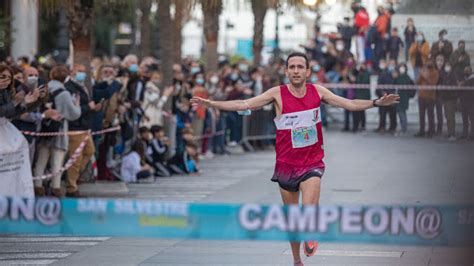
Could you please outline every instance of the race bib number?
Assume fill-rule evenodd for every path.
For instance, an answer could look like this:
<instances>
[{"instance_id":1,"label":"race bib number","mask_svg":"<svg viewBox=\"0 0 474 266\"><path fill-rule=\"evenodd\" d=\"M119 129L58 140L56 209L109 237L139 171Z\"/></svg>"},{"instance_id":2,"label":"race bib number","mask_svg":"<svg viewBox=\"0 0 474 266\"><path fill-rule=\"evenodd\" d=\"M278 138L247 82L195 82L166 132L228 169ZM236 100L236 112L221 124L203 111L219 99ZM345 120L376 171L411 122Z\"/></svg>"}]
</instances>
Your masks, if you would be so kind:
<instances>
[{"instance_id":1,"label":"race bib number","mask_svg":"<svg viewBox=\"0 0 474 266\"><path fill-rule=\"evenodd\" d=\"M314 125L307 127L303 127L291 129L291 133L292 145L293 148L299 148L306 147L312 145L314 145L318 141L316 125Z\"/></svg>"}]
</instances>

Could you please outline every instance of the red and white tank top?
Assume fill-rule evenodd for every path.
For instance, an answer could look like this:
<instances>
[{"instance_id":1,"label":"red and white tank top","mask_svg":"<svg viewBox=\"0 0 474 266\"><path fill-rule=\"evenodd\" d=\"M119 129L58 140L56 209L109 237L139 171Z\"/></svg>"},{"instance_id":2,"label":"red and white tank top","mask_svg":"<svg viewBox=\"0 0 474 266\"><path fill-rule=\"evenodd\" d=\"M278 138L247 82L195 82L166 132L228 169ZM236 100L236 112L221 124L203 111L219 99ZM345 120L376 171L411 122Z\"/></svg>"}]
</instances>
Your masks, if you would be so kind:
<instances>
[{"instance_id":1,"label":"red and white tank top","mask_svg":"<svg viewBox=\"0 0 474 266\"><path fill-rule=\"evenodd\" d=\"M322 160L324 156L321 117L320 110L321 100L315 86L311 84L306 84L306 93L304 97L300 98L293 96L286 85L281 85L280 90L282 105L282 114L276 117L274 120L277 130L276 135L276 161L297 166L307 166L323 164Z\"/></svg>"}]
</instances>

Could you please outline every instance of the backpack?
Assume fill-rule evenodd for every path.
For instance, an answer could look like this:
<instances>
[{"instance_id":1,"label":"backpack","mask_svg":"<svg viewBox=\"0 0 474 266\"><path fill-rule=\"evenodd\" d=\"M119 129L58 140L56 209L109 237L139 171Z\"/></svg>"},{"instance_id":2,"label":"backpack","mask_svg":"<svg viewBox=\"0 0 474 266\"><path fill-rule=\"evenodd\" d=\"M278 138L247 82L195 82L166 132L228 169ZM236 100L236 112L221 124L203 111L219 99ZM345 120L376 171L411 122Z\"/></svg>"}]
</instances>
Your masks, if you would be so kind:
<instances>
[{"instance_id":1,"label":"backpack","mask_svg":"<svg viewBox=\"0 0 474 266\"><path fill-rule=\"evenodd\" d=\"M59 132L60 129L62 124L62 121L57 121L50 119L43 119L41 123L41 127L40 132L46 133L49 132ZM48 103L52 103L52 109L56 108L55 104L55 100L56 96L57 96L65 90L61 88L49 95ZM46 138L50 137L51 136L47 136Z\"/></svg>"}]
</instances>

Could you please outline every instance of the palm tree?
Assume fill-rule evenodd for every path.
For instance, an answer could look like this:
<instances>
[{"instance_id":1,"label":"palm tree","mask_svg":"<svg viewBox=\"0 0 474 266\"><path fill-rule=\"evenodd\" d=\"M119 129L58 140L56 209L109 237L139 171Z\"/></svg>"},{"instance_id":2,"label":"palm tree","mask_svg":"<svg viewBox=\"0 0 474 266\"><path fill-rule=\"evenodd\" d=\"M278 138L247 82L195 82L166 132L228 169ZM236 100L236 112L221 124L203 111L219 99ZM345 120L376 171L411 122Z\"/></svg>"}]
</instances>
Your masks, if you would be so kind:
<instances>
[{"instance_id":1,"label":"palm tree","mask_svg":"<svg viewBox=\"0 0 474 266\"><path fill-rule=\"evenodd\" d=\"M151 4L152 4L151 0L140 0L139 4L140 12L141 10L140 27L141 41L139 51L141 57L151 55L151 33L150 14Z\"/></svg>"},{"instance_id":2,"label":"palm tree","mask_svg":"<svg viewBox=\"0 0 474 266\"><path fill-rule=\"evenodd\" d=\"M263 44L264 38L263 34L264 30L264 20L268 9L274 6L276 1L272 0L251 0L251 4L254 17L254 23L253 46L253 64L256 66L260 64L261 58L261 52L263 48Z\"/></svg>"},{"instance_id":3,"label":"palm tree","mask_svg":"<svg viewBox=\"0 0 474 266\"><path fill-rule=\"evenodd\" d=\"M179 62L182 57L181 51L182 41L182 29L185 23L190 20L191 11L194 6L193 2L189 1L177 0L173 0L175 8L175 14L173 20L173 41L174 45L173 46L175 50L173 54L173 62Z\"/></svg>"},{"instance_id":4,"label":"palm tree","mask_svg":"<svg viewBox=\"0 0 474 266\"><path fill-rule=\"evenodd\" d=\"M218 55L217 51L218 43L219 21L219 17L222 11L222 0L201 0L202 7L204 18L203 28L205 40L205 58L206 66L207 70L213 71L217 70L218 64Z\"/></svg>"},{"instance_id":5,"label":"palm tree","mask_svg":"<svg viewBox=\"0 0 474 266\"><path fill-rule=\"evenodd\" d=\"M251 0L252 9L254 16L254 24L253 47L253 61L254 65L258 65L261 60L261 52L263 48L263 44L264 38L263 34L264 30L264 21L267 10L273 8L277 12L278 7L285 3L290 6L299 7L304 7L304 1L300 0Z\"/></svg>"},{"instance_id":6,"label":"palm tree","mask_svg":"<svg viewBox=\"0 0 474 266\"><path fill-rule=\"evenodd\" d=\"M162 80L165 86L171 85L172 80L172 71L173 57L174 47L172 35L172 28L171 26L172 22L170 12L171 0L160 0L158 3L158 22L160 34L159 42L160 50L161 67L163 79Z\"/></svg>"},{"instance_id":7,"label":"palm tree","mask_svg":"<svg viewBox=\"0 0 474 266\"><path fill-rule=\"evenodd\" d=\"M86 68L88 73L90 73L91 52L92 38L91 32L92 32L94 17L94 0L71 0L62 2L66 11L67 17L69 22L68 25L70 37L73 47L73 64L83 64ZM86 78L86 87L90 89L90 78Z\"/></svg>"}]
</instances>

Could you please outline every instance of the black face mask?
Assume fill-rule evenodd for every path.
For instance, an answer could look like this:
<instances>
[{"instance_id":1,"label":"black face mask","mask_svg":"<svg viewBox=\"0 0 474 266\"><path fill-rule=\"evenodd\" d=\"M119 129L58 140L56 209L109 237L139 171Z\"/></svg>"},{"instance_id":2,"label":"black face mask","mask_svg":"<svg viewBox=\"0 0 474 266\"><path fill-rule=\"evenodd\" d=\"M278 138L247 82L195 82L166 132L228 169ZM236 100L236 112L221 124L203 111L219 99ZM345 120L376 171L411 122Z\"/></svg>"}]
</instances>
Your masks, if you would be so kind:
<instances>
[{"instance_id":1,"label":"black face mask","mask_svg":"<svg viewBox=\"0 0 474 266\"><path fill-rule=\"evenodd\" d=\"M17 88L22 84L19 80L15 79L14 80L14 87Z\"/></svg>"}]
</instances>

